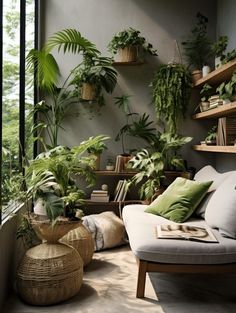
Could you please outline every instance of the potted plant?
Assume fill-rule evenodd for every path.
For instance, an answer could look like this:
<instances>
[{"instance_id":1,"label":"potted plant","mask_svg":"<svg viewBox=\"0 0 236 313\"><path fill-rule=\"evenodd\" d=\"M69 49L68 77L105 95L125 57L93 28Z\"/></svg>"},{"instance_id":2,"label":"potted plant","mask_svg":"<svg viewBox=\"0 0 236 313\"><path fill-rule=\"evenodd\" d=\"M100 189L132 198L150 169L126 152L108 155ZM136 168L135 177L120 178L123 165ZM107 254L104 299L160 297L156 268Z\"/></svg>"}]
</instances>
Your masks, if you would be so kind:
<instances>
[{"instance_id":1,"label":"potted plant","mask_svg":"<svg viewBox=\"0 0 236 313\"><path fill-rule=\"evenodd\" d=\"M103 101L102 92L103 88L107 93L112 93L116 85L117 79L117 72L111 67L112 59L107 57L85 55L82 63L73 70L73 77L70 84L74 86L76 90L76 95L80 98L84 100L95 100L95 99L99 102Z\"/></svg>"},{"instance_id":2,"label":"potted plant","mask_svg":"<svg viewBox=\"0 0 236 313\"><path fill-rule=\"evenodd\" d=\"M222 82L218 87L216 90L219 94L220 98L222 99L224 103L227 103L231 101L235 101L236 99L236 71L234 71L232 76L231 79L227 82Z\"/></svg>"},{"instance_id":3,"label":"potted plant","mask_svg":"<svg viewBox=\"0 0 236 313\"><path fill-rule=\"evenodd\" d=\"M155 193L163 184L165 177L165 170L170 169L183 169L185 168L183 160L179 154L177 154L177 150L193 138L187 137L181 137L177 135L173 135L169 133L164 133L162 134L158 133L154 144L152 150L143 149L139 152L129 162L130 167L139 172L131 178L129 182L129 186L133 184L137 184L141 183L141 186L139 190L141 198L144 198L150 202L151 199Z\"/></svg>"},{"instance_id":4,"label":"potted plant","mask_svg":"<svg viewBox=\"0 0 236 313\"><path fill-rule=\"evenodd\" d=\"M118 53L120 63L121 62L134 62L140 59L140 53L143 54L157 55L157 51L153 48L152 44L148 43L146 39L142 36L141 35L140 31L137 30L131 27L122 31L121 31L114 35L112 39L108 45L108 49L111 53L116 54Z\"/></svg>"},{"instance_id":5,"label":"potted plant","mask_svg":"<svg viewBox=\"0 0 236 313\"><path fill-rule=\"evenodd\" d=\"M197 14L197 23L191 30L186 40L182 42L185 54L188 64L192 71L192 76L193 82L195 82L202 77L202 67L209 64L209 59L212 53L211 48L211 42L207 35L207 30L208 18L203 15L199 12Z\"/></svg>"},{"instance_id":6,"label":"potted plant","mask_svg":"<svg viewBox=\"0 0 236 313\"><path fill-rule=\"evenodd\" d=\"M216 145L217 131L217 125L214 125L208 132L206 137L205 137L204 141L201 142L201 144L212 145Z\"/></svg>"},{"instance_id":7,"label":"potted plant","mask_svg":"<svg viewBox=\"0 0 236 313\"><path fill-rule=\"evenodd\" d=\"M212 86L211 86L208 84L204 84L200 92L201 96L200 109L201 111L205 111L209 109L210 105L209 101L208 101L212 93Z\"/></svg>"},{"instance_id":8,"label":"potted plant","mask_svg":"<svg viewBox=\"0 0 236 313\"><path fill-rule=\"evenodd\" d=\"M87 149L87 151L90 155L95 157L96 162L95 163L95 170L99 170L100 168L100 160L102 152L106 149L107 149L107 147L104 141L110 139L110 137L106 136L100 135L100 140L97 141Z\"/></svg>"},{"instance_id":9,"label":"potted plant","mask_svg":"<svg viewBox=\"0 0 236 313\"><path fill-rule=\"evenodd\" d=\"M113 158L108 158L107 161L106 166L106 170L109 171L114 171L115 167L115 164Z\"/></svg>"},{"instance_id":10,"label":"potted plant","mask_svg":"<svg viewBox=\"0 0 236 313\"><path fill-rule=\"evenodd\" d=\"M222 64L225 64L232 60L235 60L236 58L236 49L231 50L230 52L226 53L226 54L223 60L222 59Z\"/></svg>"},{"instance_id":11,"label":"potted plant","mask_svg":"<svg viewBox=\"0 0 236 313\"><path fill-rule=\"evenodd\" d=\"M157 70L155 74L152 82L150 85L152 88L152 100L156 111L157 119L165 121L167 127L166 131L173 133L173 134L177 132L179 122L180 122L185 115L189 101L190 95L191 82L191 78L187 69L181 64L176 64L172 63L167 65L163 65Z\"/></svg>"},{"instance_id":12,"label":"potted plant","mask_svg":"<svg viewBox=\"0 0 236 313\"><path fill-rule=\"evenodd\" d=\"M33 197L33 200L42 199L46 210L46 218L49 222L54 224L63 217L72 220L73 220L81 216L76 214L77 205L83 204L84 192L78 188L75 177L79 177L84 178L88 185L92 185L95 181L94 166L95 168L95 157L87 156L85 154L89 148L95 145L103 139L103 136L98 136L96 137L90 137L88 140L81 142L81 144L70 149L65 147L59 146L46 152L39 154L36 159L32 160L26 170L26 180L28 188L26 194L28 198Z\"/></svg>"},{"instance_id":13,"label":"potted plant","mask_svg":"<svg viewBox=\"0 0 236 313\"><path fill-rule=\"evenodd\" d=\"M223 60L224 60L225 56L225 52L228 44L228 36L220 36L217 42L213 43L212 46L212 50L213 54L215 57L215 68L216 68L221 65Z\"/></svg>"}]
</instances>

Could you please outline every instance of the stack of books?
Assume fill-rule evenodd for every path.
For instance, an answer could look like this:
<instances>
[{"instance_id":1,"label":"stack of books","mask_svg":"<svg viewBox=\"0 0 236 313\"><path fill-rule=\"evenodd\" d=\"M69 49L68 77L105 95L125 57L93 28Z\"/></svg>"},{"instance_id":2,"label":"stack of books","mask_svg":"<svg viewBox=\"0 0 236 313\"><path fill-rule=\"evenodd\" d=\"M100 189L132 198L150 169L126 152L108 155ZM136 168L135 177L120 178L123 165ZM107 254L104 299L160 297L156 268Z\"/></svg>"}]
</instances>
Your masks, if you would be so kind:
<instances>
[{"instance_id":1,"label":"stack of books","mask_svg":"<svg viewBox=\"0 0 236 313\"><path fill-rule=\"evenodd\" d=\"M128 188L127 187L127 181L125 180L119 180L119 181L116 187L114 194L114 201L118 202L123 201L124 201L127 193Z\"/></svg>"},{"instance_id":2,"label":"stack of books","mask_svg":"<svg viewBox=\"0 0 236 313\"><path fill-rule=\"evenodd\" d=\"M210 109L216 108L217 107L221 105L223 105L223 100L221 99L220 98L218 95L213 95L215 96L211 96L208 101L209 101L210 105L210 107L209 105Z\"/></svg>"},{"instance_id":3,"label":"stack of books","mask_svg":"<svg viewBox=\"0 0 236 313\"><path fill-rule=\"evenodd\" d=\"M109 202L109 196L108 191L104 190L93 190L91 194L91 196L90 200L93 202Z\"/></svg>"},{"instance_id":4,"label":"stack of books","mask_svg":"<svg viewBox=\"0 0 236 313\"><path fill-rule=\"evenodd\" d=\"M217 138L217 145L225 146L226 145L234 145L236 141L236 117L232 117L234 116L230 117L223 117L218 119Z\"/></svg>"},{"instance_id":5,"label":"stack of books","mask_svg":"<svg viewBox=\"0 0 236 313\"><path fill-rule=\"evenodd\" d=\"M131 169L127 168L128 161L131 159L132 159L133 156L127 155L128 156L118 155L116 159L115 170L115 172L127 172L132 171Z\"/></svg>"}]
</instances>

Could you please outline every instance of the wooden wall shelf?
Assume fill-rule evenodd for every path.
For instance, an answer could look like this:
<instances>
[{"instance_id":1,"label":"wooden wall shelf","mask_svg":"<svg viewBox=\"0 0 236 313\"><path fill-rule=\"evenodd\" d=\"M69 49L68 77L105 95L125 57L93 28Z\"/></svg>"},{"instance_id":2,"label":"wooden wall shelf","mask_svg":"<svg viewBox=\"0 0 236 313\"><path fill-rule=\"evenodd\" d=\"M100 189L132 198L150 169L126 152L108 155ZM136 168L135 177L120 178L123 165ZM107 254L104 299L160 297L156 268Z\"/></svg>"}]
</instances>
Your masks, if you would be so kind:
<instances>
[{"instance_id":1,"label":"wooden wall shelf","mask_svg":"<svg viewBox=\"0 0 236 313\"><path fill-rule=\"evenodd\" d=\"M203 145L195 145L191 148L196 151L210 152L225 153L236 153L236 146L217 146L211 145L213 146Z\"/></svg>"},{"instance_id":2,"label":"wooden wall shelf","mask_svg":"<svg viewBox=\"0 0 236 313\"><path fill-rule=\"evenodd\" d=\"M236 70L236 59L234 60L228 62L228 63L221 66L215 70L211 72L206 76L198 80L194 85L194 87L201 87L206 83L210 84L211 85L215 85L219 84L224 81L226 81L230 79L234 70Z\"/></svg>"},{"instance_id":3,"label":"wooden wall shelf","mask_svg":"<svg viewBox=\"0 0 236 313\"><path fill-rule=\"evenodd\" d=\"M216 108L212 109L193 115L192 119L204 119L217 118L231 115L236 114L236 101L235 101L228 104L223 105Z\"/></svg>"},{"instance_id":4,"label":"wooden wall shelf","mask_svg":"<svg viewBox=\"0 0 236 313\"><path fill-rule=\"evenodd\" d=\"M138 173L136 172L117 172L113 171L99 170L100 171L95 171L95 174L98 176L131 176L131 177ZM168 177L178 177L183 172L179 171L165 171L165 175Z\"/></svg>"}]
</instances>

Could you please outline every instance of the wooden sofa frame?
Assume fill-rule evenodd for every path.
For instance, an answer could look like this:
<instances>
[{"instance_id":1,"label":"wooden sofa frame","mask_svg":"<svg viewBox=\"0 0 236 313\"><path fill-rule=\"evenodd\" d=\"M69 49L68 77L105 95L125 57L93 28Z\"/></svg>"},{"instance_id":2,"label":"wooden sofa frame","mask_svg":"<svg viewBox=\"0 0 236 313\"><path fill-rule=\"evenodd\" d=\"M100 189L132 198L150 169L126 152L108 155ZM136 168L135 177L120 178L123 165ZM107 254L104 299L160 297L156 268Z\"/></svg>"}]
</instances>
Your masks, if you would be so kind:
<instances>
[{"instance_id":1,"label":"wooden sofa frame","mask_svg":"<svg viewBox=\"0 0 236 313\"><path fill-rule=\"evenodd\" d=\"M197 265L195 264L170 264L160 263L142 260L136 258L138 265L138 276L137 285L136 298L144 298L146 278L146 274L149 272L170 273L211 273L209 274L217 273L221 274L230 273L236 273L236 263L224 264Z\"/></svg>"}]
</instances>

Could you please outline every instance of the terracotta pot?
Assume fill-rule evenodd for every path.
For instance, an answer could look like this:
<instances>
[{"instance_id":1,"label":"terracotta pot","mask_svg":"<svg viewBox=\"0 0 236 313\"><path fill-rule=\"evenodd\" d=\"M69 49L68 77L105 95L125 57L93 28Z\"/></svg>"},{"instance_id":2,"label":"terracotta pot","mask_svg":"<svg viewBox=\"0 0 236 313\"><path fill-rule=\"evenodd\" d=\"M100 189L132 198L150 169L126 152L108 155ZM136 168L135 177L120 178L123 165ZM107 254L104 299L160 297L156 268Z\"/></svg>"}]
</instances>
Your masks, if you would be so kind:
<instances>
[{"instance_id":1,"label":"terracotta pot","mask_svg":"<svg viewBox=\"0 0 236 313\"><path fill-rule=\"evenodd\" d=\"M195 84L198 80L202 78L202 71L200 70L196 70L191 73L192 75L192 82Z\"/></svg>"}]
</instances>

